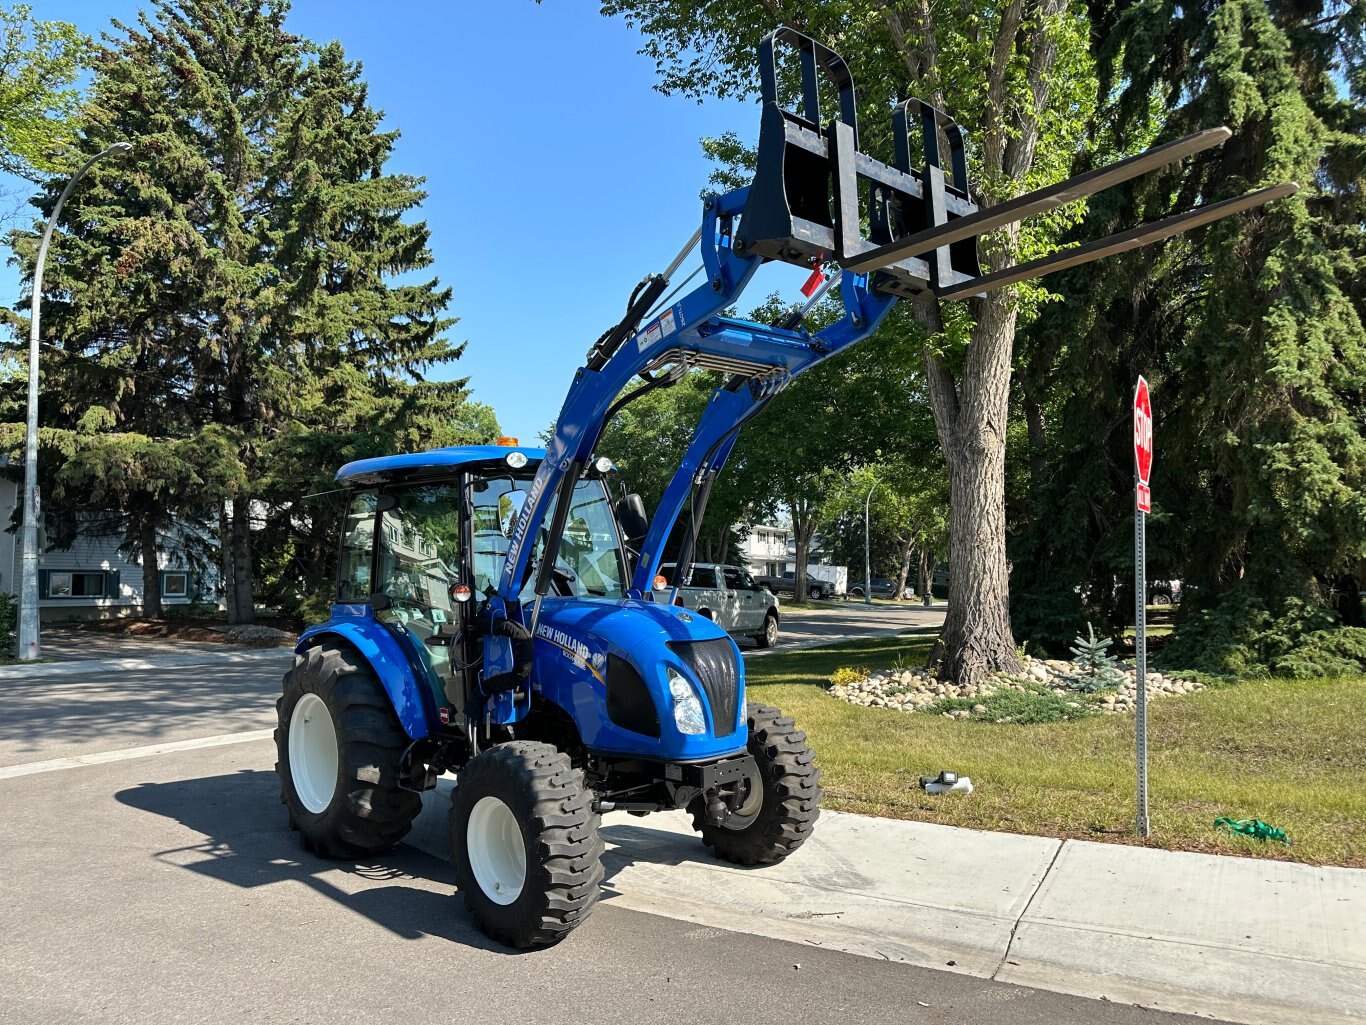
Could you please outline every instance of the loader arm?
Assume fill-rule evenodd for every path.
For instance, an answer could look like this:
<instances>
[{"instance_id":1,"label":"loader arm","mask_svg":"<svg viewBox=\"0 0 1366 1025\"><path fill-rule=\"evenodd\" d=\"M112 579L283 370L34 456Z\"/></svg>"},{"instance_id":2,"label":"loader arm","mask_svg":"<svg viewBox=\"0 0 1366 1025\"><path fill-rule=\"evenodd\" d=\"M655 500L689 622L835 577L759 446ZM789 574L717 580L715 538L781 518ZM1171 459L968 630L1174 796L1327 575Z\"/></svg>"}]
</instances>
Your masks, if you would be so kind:
<instances>
[{"instance_id":1,"label":"loader arm","mask_svg":"<svg viewBox=\"0 0 1366 1025\"><path fill-rule=\"evenodd\" d=\"M497 592L509 608L518 601L540 526L550 517L547 545L556 546L572 489L589 464L616 398L637 377L680 367L716 370L728 374L728 385L716 390L658 511L653 515L643 557L633 576L633 590L649 591L662 545L686 501L694 474L717 472L724 463L737 427L795 376L873 333L897 297L872 293L865 275L842 275L839 291L846 310L841 318L817 334L723 316L722 311L733 306L765 258L757 253L739 254L732 243L734 224L749 197L747 187L705 201L699 247L708 280L653 316L639 330L623 338L609 354L596 347L576 374L512 534ZM542 581L552 561L549 551L542 556L536 593L543 596Z\"/></svg>"}]
</instances>

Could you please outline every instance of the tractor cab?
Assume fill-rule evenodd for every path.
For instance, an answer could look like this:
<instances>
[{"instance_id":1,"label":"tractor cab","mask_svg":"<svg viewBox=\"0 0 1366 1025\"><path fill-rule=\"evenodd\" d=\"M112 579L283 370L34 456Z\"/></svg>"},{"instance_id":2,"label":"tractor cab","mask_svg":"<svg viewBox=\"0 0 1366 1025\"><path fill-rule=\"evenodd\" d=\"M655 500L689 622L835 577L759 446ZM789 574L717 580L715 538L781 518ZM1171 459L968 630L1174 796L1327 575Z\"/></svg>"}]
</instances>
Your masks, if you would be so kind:
<instances>
[{"instance_id":1,"label":"tractor cab","mask_svg":"<svg viewBox=\"0 0 1366 1025\"><path fill-rule=\"evenodd\" d=\"M388 649L394 670L383 677L406 732L416 741L404 761L404 780L420 790L436 771L501 738L536 735L575 752L577 761L646 756L665 761L740 754L740 652L721 627L630 585L636 556L628 545L645 532L638 496L610 497L611 462L601 458L578 477L566 509L545 596L534 593L549 539L548 525L540 525L516 596L521 612L495 614L499 579L534 485L544 451L519 447L471 446L357 461L343 467L336 477L350 489L342 530L336 597L330 620L308 631L303 641L340 631L375 648Z\"/></svg>"},{"instance_id":2,"label":"tractor cab","mask_svg":"<svg viewBox=\"0 0 1366 1025\"><path fill-rule=\"evenodd\" d=\"M421 669L420 709L429 729L463 726L464 712L478 680L481 646L476 620L486 598L495 591L514 529L544 451L538 449L496 446L470 446L356 461L343 467L336 476L349 490L342 527L333 622L371 620L386 628L411 666ZM551 577L551 597L619 600L625 597L630 569L607 485L607 467L584 475L577 485ZM538 567L546 536L542 527L530 566ZM522 591L531 593L531 573Z\"/></svg>"}]
</instances>

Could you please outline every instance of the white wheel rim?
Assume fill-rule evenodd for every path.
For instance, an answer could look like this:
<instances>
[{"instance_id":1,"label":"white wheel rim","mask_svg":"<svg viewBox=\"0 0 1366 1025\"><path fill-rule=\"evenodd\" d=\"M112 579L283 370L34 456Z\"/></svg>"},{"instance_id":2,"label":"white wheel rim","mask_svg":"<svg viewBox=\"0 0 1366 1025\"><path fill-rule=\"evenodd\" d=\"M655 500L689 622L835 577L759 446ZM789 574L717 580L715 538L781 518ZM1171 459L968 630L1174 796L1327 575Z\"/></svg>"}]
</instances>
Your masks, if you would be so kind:
<instances>
[{"instance_id":1,"label":"white wheel rim","mask_svg":"<svg viewBox=\"0 0 1366 1025\"><path fill-rule=\"evenodd\" d=\"M777 634L777 626L776 619L770 616L766 621L765 632L766 640L771 644L776 640Z\"/></svg>"},{"instance_id":2,"label":"white wheel rim","mask_svg":"<svg viewBox=\"0 0 1366 1025\"><path fill-rule=\"evenodd\" d=\"M510 808L496 796L485 796L478 801L471 812L466 833L466 842L470 865L477 882L486 897L495 903L505 905L513 903L522 892L526 875L526 851L520 827Z\"/></svg>"},{"instance_id":3,"label":"white wheel rim","mask_svg":"<svg viewBox=\"0 0 1366 1025\"><path fill-rule=\"evenodd\" d=\"M331 802L336 789L339 757L336 733L328 708L322 698L313 693L306 693L295 705L289 726L289 759L291 776L296 794L308 812L319 813L325 811Z\"/></svg>"}]
</instances>

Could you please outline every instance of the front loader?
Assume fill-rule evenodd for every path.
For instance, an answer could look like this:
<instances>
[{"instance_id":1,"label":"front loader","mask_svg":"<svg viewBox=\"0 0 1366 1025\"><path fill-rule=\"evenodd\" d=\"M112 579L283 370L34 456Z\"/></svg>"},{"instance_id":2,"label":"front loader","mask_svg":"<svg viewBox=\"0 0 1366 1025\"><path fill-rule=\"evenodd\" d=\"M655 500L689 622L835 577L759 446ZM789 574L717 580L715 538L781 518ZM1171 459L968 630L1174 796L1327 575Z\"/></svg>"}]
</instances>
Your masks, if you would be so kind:
<instances>
[{"instance_id":1,"label":"front loader","mask_svg":"<svg viewBox=\"0 0 1366 1025\"><path fill-rule=\"evenodd\" d=\"M945 113L913 99L894 111L895 161L889 166L859 150L853 78L839 55L795 31L780 28L760 44L763 115L753 184L703 201L702 225L664 272L641 281L622 320L589 348L544 450L510 444L439 449L352 462L336 473L348 495L331 617L302 635L278 705L277 768L291 825L318 856L367 857L402 838L440 774L458 774L451 810L452 854L459 888L476 920L493 938L517 948L556 942L588 916L602 881L600 814L686 810L703 842L722 858L748 866L777 862L798 850L819 815L819 773L806 735L776 709L747 702L741 653L721 627L674 604L675 592L657 573L665 543L686 508L689 514L672 580L685 583L708 493L743 426L800 373L870 336L896 302L958 300L1159 239L1291 193L1291 184L1205 207L1018 267L983 275L978 236L1224 142L1228 130L1214 129L997 206L982 208L972 199L964 131ZM715 372L720 380L657 509L648 518L637 495L613 495L613 466L596 448L605 426L621 407L653 389L671 387L693 370ZM798 266L822 283L805 307L769 325L727 316L759 267L770 260ZM802 326L807 313L829 291L837 296L843 315L817 332ZM689 292L665 294L674 275L695 249L706 279ZM820 78L838 98L838 113L822 125ZM778 102L783 82L799 85L797 110ZM919 127L921 165L912 166L912 133ZM796 57L786 78L778 57Z\"/></svg>"}]
</instances>

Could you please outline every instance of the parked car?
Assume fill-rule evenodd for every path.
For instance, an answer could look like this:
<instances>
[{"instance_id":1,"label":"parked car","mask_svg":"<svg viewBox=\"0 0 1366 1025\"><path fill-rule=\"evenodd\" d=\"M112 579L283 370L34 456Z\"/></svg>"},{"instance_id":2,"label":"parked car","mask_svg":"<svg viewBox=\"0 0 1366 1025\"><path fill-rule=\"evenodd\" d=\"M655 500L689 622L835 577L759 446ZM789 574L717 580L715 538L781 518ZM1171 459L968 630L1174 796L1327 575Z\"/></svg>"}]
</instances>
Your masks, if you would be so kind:
<instances>
[{"instance_id":1,"label":"parked car","mask_svg":"<svg viewBox=\"0 0 1366 1025\"><path fill-rule=\"evenodd\" d=\"M873 577L871 581L872 596L877 597L896 598L896 582L888 578ZM860 582L849 586L849 595L860 598L864 597L864 584ZM909 586L904 586L899 597L903 599L911 599L914 595L913 588Z\"/></svg>"},{"instance_id":2,"label":"parked car","mask_svg":"<svg viewBox=\"0 0 1366 1025\"><path fill-rule=\"evenodd\" d=\"M807 585L807 597L817 600L846 593L847 568L843 566L818 566L813 564L808 566ZM795 596L795 571L788 571L780 576L759 576L754 579L772 594L778 595L785 594Z\"/></svg>"},{"instance_id":3,"label":"parked car","mask_svg":"<svg viewBox=\"0 0 1366 1025\"><path fill-rule=\"evenodd\" d=\"M1147 583L1147 604L1158 606L1180 604L1182 597L1182 582L1178 580L1154 580Z\"/></svg>"},{"instance_id":4,"label":"parked car","mask_svg":"<svg viewBox=\"0 0 1366 1025\"><path fill-rule=\"evenodd\" d=\"M777 641L779 622L779 611L777 598L754 580L746 569L731 565L701 563L693 565L689 579L679 587L676 602L714 621L732 635L752 637L760 647L770 647ZM660 572L672 587L676 564L669 563L660 566Z\"/></svg>"}]
</instances>

